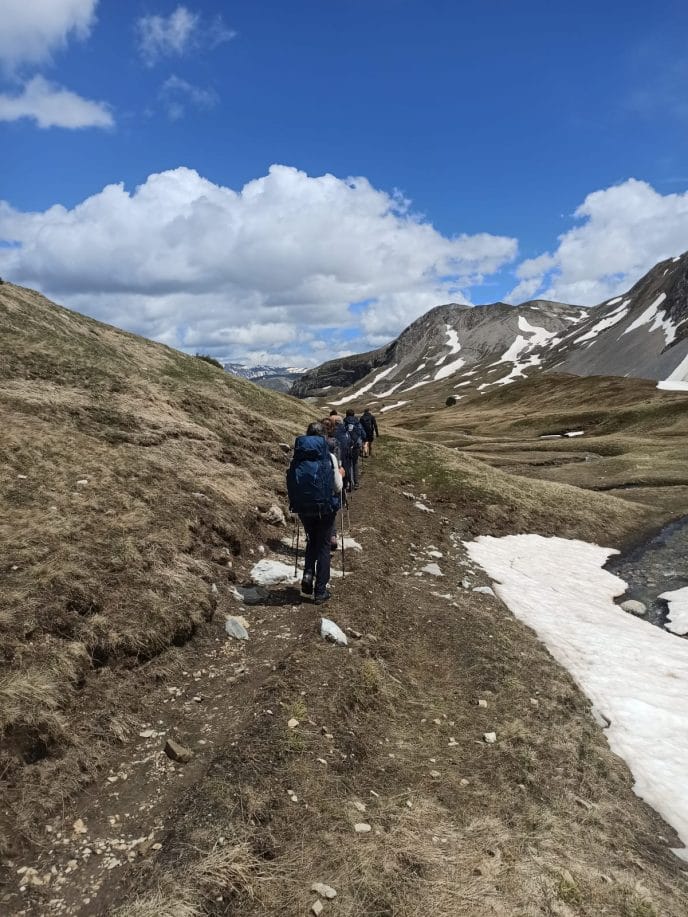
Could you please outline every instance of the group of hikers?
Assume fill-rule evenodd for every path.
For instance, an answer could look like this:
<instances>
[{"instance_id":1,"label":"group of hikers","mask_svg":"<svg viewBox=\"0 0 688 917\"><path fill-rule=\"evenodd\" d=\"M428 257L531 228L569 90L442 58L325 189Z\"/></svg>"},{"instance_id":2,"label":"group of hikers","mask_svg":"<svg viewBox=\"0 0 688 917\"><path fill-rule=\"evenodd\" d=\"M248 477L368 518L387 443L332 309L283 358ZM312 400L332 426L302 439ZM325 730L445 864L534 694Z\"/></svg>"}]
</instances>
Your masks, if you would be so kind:
<instances>
[{"instance_id":1,"label":"group of hikers","mask_svg":"<svg viewBox=\"0 0 688 917\"><path fill-rule=\"evenodd\" d=\"M297 514L306 534L304 570L301 585L301 597L314 600L315 604L322 604L331 597L328 589L331 553L337 549L337 513L347 505L347 494L359 488L361 477L361 459L371 456L373 439L380 434L375 417L367 407L359 419L350 407L343 416L335 409L331 410L329 416L309 424L305 435L296 438L291 462L287 474L287 488L291 512Z\"/></svg>"}]
</instances>

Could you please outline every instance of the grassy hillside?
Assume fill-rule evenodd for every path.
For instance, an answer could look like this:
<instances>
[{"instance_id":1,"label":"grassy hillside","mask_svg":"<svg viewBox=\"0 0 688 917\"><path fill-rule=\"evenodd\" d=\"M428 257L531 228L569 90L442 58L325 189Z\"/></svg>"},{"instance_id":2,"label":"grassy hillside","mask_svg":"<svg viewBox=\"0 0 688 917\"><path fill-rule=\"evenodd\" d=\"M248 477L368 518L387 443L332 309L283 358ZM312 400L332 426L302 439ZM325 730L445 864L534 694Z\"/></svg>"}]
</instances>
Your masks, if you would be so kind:
<instances>
[{"instance_id":1,"label":"grassy hillside","mask_svg":"<svg viewBox=\"0 0 688 917\"><path fill-rule=\"evenodd\" d=\"M0 444L0 484L3 500L0 545L3 585L0 595L0 773L6 792L22 803L15 811L24 832L41 807L49 808L91 776L105 746L127 734L132 697L171 655L165 651L183 644L210 618L217 600L213 584L232 580L232 563L262 531L256 508L271 503L283 490L285 455L279 444L300 429L309 414L298 402L263 390L203 362L55 306L34 292L7 284L0 286L0 400L4 432ZM17 819L5 812L0 823L7 847Z\"/></svg>"},{"instance_id":2,"label":"grassy hillside","mask_svg":"<svg viewBox=\"0 0 688 917\"><path fill-rule=\"evenodd\" d=\"M522 477L536 478L581 488L576 498L604 517L606 504L601 495L601 491L637 505L644 515L643 527L651 527L688 512L688 395L658 391L654 382L636 379L568 376L548 374L467 398L450 407L438 402L424 388L414 404L381 416L386 430L424 442L428 441L456 450L517 476L504 486L529 493L533 485L517 484ZM563 433L583 431L583 435L568 438ZM637 533L637 518L633 517L630 531ZM595 496L586 500L585 491L595 491Z\"/></svg>"}]
</instances>

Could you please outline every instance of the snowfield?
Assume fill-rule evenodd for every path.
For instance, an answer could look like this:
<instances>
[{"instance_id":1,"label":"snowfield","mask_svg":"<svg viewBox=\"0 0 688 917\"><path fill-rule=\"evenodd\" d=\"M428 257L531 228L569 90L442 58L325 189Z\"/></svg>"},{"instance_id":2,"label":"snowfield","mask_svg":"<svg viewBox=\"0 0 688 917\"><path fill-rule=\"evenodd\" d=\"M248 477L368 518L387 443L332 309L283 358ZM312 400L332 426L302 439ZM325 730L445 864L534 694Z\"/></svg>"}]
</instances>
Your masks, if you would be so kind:
<instances>
[{"instance_id":1,"label":"snowfield","mask_svg":"<svg viewBox=\"0 0 688 917\"><path fill-rule=\"evenodd\" d=\"M659 597L667 601L669 608L669 615L666 628L676 634L682 636L688 634L688 586L680 589L662 593Z\"/></svg>"},{"instance_id":2,"label":"snowfield","mask_svg":"<svg viewBox=\"0 0 688 917\"><path fill-rule=\"evenodd\" d=\"M674 827L684 844L688 844L688 684L688 642L622 611L612 600L626 591L625 582L602 568L608 557L618 551L579 541L527 534L498 538L485 535L465 545L471 558L495 580L495 591L517 617L533 628L555 658L566 667L596 708L611 722L606 732L611 749L625 760L635 779L634 791ZM684 859L688 859L687 849L674 851Z\"/></svg>"}]
</instances>

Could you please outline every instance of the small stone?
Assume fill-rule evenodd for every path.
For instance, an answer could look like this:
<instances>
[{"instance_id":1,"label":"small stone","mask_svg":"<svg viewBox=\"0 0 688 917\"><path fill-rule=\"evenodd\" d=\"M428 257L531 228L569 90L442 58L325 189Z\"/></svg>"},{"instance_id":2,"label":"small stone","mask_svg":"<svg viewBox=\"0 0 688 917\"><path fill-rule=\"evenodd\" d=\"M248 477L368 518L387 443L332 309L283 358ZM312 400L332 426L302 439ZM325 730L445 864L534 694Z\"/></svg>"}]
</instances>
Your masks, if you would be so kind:
<instances>
[{"instance_id":1,"label":"small stone","mask_svg":"<svg viewBox=\"0 0 688 917\"><path fill-rule=\"evenodd\" d=\"M647 608L645 604L636 600L628 600L623 602L620 606L623 610L636 616L642 617L646 615L647 611Z\"/></svg>"},{"instance_id":2,"label":"small stone","mask_svg":"<svg viewBox=\"0 0 688 917\"><path fill-rule=\"evenodd\" d=\"M311 912L318 917L322 912L324 908L322 902L318 899L312 904L311 908Z\"/></svg>"},{"instance_id":3,"label":"small stone","mask_svg":"<svg viewBox=\"0 0 688 917\"><path fill-rule=\"evenodd\" d=\"M243 623L236 616L228 616L225 621L225 630L228 635L236 639L244 641L249 640L249 635Z\"/></svg>"},{"instance_id":4,"label":"small stone","mask_svg":"<svg viewBox=\"0 0 688 917\"><path fill-rule=\"evenodd\" d=\"M261 519L268 524L278 526L286 525L286 520L285 515L281 508L275 504L272 504L266 512L260 514Z\"/></svg>"},{"instance_id":5,"label":"small stone","mask_svg":"<svg viewBox=\"0 0 688 917\"><path fill-rule=\"evenodd\" d=\"M472 591L479 594L483 594L495 597L495 594L491 587L487 586L480 586L478 587L473 587Z\"/></svg>"},{"instance_id":6,"label":"small stone","mask_svg":"<svg viewBox=\"0 0 688 917\"><path fill-rule=\"evenodd\" d=\"M431 770L430 772L430 776L434 778L438 778L442 775L439 771L435 770Z\"/></svg>"},{"instance_id":7,"label":"small stone","mask_svg":"<svg viewBox=\"0 0 688 917\"><path fill-rule=\"evenodd\" d=\"M294 729L299 726L300 722L297 718L293 718L289 719L287 724L289 729Z\"/></svg>"},{"instance_id":8,"label":"small stone","mask_svg":"<svg viewBox=\"0 0 688 917\"><path fill-rule=\"evenodd\" d=\"M539 705L539 700L535 698L530 698L530 704L534 707L538 707Z\"/></svg>"},{"instance_id":9,"label":"small stone","mask_svg":"<svg viewBox=\"0 0 688 917\"><path fill-rule=\"evenodd\" d=\"M495 732L487 732L483 734L484 741L488 744L493 744L497 741L497 737Z\"/></svg>"},{"instance_id":10,"label":"small stone","mask_svg":"<svg viewBox=\"0 0 688 917\"><path fill-rule=\"evenodd\" d=\"M361 813L365 812L367 808L365 804L357 800L353 802L354 807Z\"/></svg>"},{"instance_id":11,"label":"small stone","mask_svg":"<svg viewBox=\"0 0 688 917\"><path fill-rule=\"evenodd\" d=\"M460 781L460 785L466 787L464 786L468 786L470 782L467 778L462 778Z\"/></svg>"},{"instance_id":12,"label":"small stone","mask_svg":"<svg viewBox=\"0 0 688 917\"><path fill-rule=\"evenodd\" d=\"M478 706L483 708L487 708L488 704L487 700L482 698L478 700Z\"/></svg>"},{"instance_id":13,"label":"small stone","mask_svg":"<svg viewBox=\"0 0 688 917\"><path fill-rule=\"evenodd\" d=\"M73 824L73 830L75 834L79 835L87 833L87 829L82 819L78 818Z\"/></svg>"},{"instance_id":14,"label":"small stone","mask_svg":"<svg viewBox=\"0 0 688 917\"><path fill-rule=\"evenodd\" d=\"M164 747L165 754L172 760L182 764L187 763L192 759L194 754L192 750L178 743L172 739L168 739Z\"/></svg>"},{"instance_id":15,"label":"small stone","mask_svg":"<svg viewBox=\"0 0 688 917\"><path fill-rule=\"evenodd\" d=\"M363 834L371 832L372 828L370 824L366 823L356 823L354 827L355 832L359 834Z\"/></svg>"},{"instance_id":16,"label":"small stone","mask_svg":"<svg viewBox=\"0 0 688 917\"><path fill-rule=\"evenodd\" d=\"M318 882L317 882L312 885L310 890L323 898L330 900L334 899L337 895L336 890L331 886Z\"/></svg>"}]
</instances>

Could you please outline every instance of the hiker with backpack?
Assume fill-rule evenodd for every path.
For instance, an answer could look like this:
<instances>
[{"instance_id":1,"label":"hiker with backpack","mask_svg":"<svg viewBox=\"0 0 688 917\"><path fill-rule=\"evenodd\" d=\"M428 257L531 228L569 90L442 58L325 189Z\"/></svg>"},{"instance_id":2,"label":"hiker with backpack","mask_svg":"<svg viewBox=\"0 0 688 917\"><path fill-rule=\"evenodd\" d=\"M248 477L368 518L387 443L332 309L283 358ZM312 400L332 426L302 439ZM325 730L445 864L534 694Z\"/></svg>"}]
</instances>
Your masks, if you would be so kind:
<instances>
[{"instance_id":1,"label":"hiker with backpack","mask_svg":"<svg viewBox=\"0 0 688 917\"><path fill-rule=\"evenodd\" d=\"M352 488L352 446L350 437L346 430L344 423L344 419L339 415L330 415L330 420L334 420L334 437L338 445L340 453L340 463L344 470L344 484L346 492L350 492Z\"/></svg>"},{"instance_id":2,"label":"hiker with backpack","mask_svg":"<svg viewBox=\"0 0 688 917\"><path fill-rule=\"evenodd\" d=\"M336 423L332 415L320 421L324 429L326 441L330 451L336 458L340 474L346 484L346 472L343 463L340 445L335 435ZM336 518L330 538L330 548L332 552L336 551L338 546L336 526Z\"/></svg>"},{"instance_id":3,"label":"hiker with backpack","mask_svg":"<svg viewBox=\"0 0 688 917\"><path fill-rule=\"evenodd\" d=\"M354 409L348 408L344 420L344 425L350 440L351 458L350 466L351 468L351 485L354 489L358 489L360 482L360 457L365 437L364 431L359 421L356 417Z\"/></svg>"},{"instance_id":4,"label":"hiker with backpack","mask_svg":"<svg viewBox=\"0 0 688 917\"><path fill-rule=\"evenodd\" d=\"M372 454L372 443L375 436L379 436L379 432L376 420L369 408L366 408L360 418L360 423L365 433L364 455L368 456Z\"/></svg>"},{"instance_id":5,"label":"hiker with backpack","mask_svg":"<svg viewBox=\"0 0 688 917\"><path fill-rule=\"evenodd\" d=\"M337 512L341 506L342 478L337 458L330 450L326 440L324 427L320 422L310 423L305 436L296 437L292 460L287 473L287 488L291 512L297 513L306 533L306 545L304 569L301 585L301 596L308 598L313 598L316 604L322 604L331 597L327 587L330 577L330 540L336 521Z\"/></svg>"}]
</instances>

